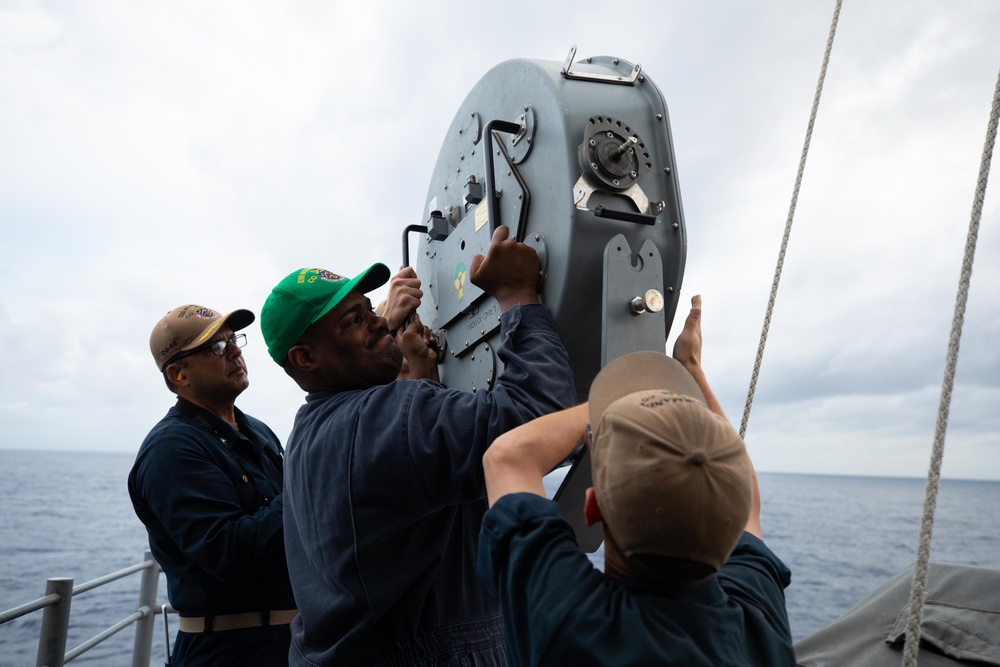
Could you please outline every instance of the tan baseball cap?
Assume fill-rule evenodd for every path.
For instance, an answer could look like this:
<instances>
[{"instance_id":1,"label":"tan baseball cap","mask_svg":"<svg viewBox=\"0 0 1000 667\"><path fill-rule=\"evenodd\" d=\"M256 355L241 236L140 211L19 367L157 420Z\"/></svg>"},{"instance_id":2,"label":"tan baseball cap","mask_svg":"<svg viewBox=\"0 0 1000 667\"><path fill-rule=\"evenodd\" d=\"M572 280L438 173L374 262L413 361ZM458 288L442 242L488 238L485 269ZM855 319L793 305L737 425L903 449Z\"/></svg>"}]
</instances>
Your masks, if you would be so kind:
<instances>
[{"instance_id":1,"label":"tan baseball cap","mask_svg":"<svg viewBox=\"0 0 1000 667\"><path fill-rule=\"evenodd\" d=\"M237 331L250 325L256 317L250 310L239 309L223 315L212 309L200 305L188 304L172 309L155 325L150 336L150 349L156 364L161 373L177 354L194 349L206 343L223 325L228 324L233 331Z\"/></svg>"},{"instance_id":2,"label":"tan baseball cap","mask_svg":"<svg viewBox=\"0 0 1000 667\"><path fill-rule=\"evenodd\" d=\"M591 385L589 411L592 434L591 457L596 498L605 526L624 555L659 555L707 564L717 571L728 558L742 534L749 517L753 490L753 469L743 441L726 419L710 411L694 379L679 362L659 352L636 352L614 360L598 373Z\"/></svg>"}]
</instances>

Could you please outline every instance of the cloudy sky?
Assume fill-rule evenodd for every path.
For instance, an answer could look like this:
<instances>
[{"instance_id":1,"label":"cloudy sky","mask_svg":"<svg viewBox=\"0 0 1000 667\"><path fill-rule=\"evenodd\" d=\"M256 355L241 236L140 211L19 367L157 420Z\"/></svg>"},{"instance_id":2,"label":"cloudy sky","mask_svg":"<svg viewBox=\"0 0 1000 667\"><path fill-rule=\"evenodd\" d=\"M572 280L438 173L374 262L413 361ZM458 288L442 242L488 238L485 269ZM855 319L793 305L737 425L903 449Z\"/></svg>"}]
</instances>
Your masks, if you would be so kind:
<instances>
[{"instance_id":1,"label":"cloudy sky","mask_svg":"<svg viewBox=\"0 0 1000 667\"><path fill-rule=\"evenodd\" d=\"M444 134L466 94L491 67L513 57L562 62L573 43L582 55L611 55L640 64L662 91L669 106L689 243L683 296L704 295L705 367L732 421L740 421L834 2L777 1L504 2L487 9L467 2L134 2L128 1L0 2L0 447L133 451L171 402L147 350L151 325L171 307L194 301L221 310L259 308L274 282L300 266L322 266L351 276L375 260L398 265L400 229L423 220L424 200ZM963 249L1000 56L1000 4L994 0L847 0L843 8L747 437L759 470L923 477L928 465ZM995 183L987 195L943 462L945 477L1000 479L1000 196ZM268 357L255 323L246 350L252 385L238 403L286 437L302 394Z\"/></svg>"}]
</instances>

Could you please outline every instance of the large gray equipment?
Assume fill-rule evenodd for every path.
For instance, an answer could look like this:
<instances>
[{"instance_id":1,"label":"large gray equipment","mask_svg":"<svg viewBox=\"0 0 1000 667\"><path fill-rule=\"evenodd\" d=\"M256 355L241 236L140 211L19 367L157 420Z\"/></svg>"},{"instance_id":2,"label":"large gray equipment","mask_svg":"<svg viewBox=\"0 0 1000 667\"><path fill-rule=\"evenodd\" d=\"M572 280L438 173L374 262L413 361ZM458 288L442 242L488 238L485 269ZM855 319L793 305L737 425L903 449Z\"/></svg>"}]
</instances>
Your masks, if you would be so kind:
<instances>
[{"instance_id":1,"label":"large gray equipment","mask_svg":"<svg viewBox=\"0 0 1000 667\"><path fill-rule=\"evenodd\" d=\"M564 63L520 59L507 61L491 69L469 93L450 126L434 170L427 197L424 225L409 226L403 233L403 264L410 264L409 233L420 232L415 265L426 295L418 312L423 322L437 332L442 351L441 380L446 386L473 391L489 390L502 367L495 353L499 343L500 305L468 280L472 256L486 252L495 226L507 224L513 236L536 249L542 262L541 298L554 317L573 364L578 397L585 400L592 379L605 363L631 351L662 350L677 306L686 256L686 236L666 104L660 91L639 65L605 55L575 61L575 46ZM589 480L589 462L580 456L557 496L572 500L573 508L562 507L572 523L580 513L575 506ZM582 547L592 550L600 544L600 533L573 524Z\"/></svg>"}]
</instances>

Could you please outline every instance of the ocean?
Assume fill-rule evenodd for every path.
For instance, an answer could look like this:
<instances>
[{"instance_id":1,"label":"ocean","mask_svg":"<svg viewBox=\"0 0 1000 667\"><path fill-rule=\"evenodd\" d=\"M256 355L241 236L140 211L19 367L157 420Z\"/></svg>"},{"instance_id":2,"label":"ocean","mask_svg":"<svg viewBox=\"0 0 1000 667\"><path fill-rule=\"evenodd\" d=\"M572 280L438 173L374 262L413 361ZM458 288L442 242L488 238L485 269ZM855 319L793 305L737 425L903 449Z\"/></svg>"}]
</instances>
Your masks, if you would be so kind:
<instances>
[{"instance_id":1,"label":"ocean","mask_svg":"<svg viewBox=\"0 0 1000 667\"><path fill-rule=\"evenodd\" d=\"M923 479L771 474L760 472L764 540L792 569L792 584L786 592L793 637L797 640L828 624L880 584L913 562L925 488ZM147 548L145 530L133 513L125 486L133 455L129 453L0 450L0 612L44 596L47 577L72 577L77 585L141 561ZM940 485L931 558L936 561L1000 568L1000 482L945 480ZM68 651L134 611L138 602L139 574L73 598ZM0 667L34 666L42 612L36 612L0 626ZM106 667L129 666L134 634L132 626L74 660L72 664ZM164 654L163 626L158 616L151 665L161 665ZM165 579L161 576L159 602L166 602Z\"/></svg>"}]
</instances>

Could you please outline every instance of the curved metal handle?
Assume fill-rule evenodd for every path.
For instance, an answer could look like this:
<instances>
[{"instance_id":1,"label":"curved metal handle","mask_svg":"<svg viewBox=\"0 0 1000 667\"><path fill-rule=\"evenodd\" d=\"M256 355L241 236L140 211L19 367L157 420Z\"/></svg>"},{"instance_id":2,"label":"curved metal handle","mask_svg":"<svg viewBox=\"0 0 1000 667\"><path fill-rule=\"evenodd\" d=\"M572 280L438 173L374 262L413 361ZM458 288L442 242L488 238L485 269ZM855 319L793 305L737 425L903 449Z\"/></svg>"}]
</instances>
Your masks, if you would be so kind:
<instances>
[{"instance_id":1,"label":"curved metal handle","mask_svg":"<svg viewBox=\"0 0 1000 667\"><path fill-rule=\"evenodd\" d=\"M498 218L496 207L497 193L495 187L495 183L493 143L493 130L510 134L518 134L522 129L520 124L500 119L493 119L487 123L484 131L486 156L486 173L485 194L487 198L487 213L491 228L491 233L495 230ZM520 223L511 238L518 241L523 241L519 237L522 232Z\"/></svg>"},{"instance_id":2,"label":"curved metal handle","mask_svg":"<svg viewBox=\"0 0 1000 667\"><path fill-rule=\"evenodd\" d=\"M428 227L424 225L412 224L405 227L402 234L402 249L403 257L402 266L405 267L409 266L409 246L408 237L409 233L413 232L428 233Z\"/></svg>"}]
</instances>

